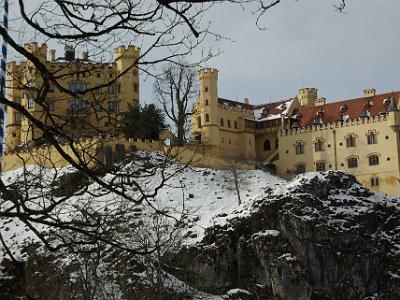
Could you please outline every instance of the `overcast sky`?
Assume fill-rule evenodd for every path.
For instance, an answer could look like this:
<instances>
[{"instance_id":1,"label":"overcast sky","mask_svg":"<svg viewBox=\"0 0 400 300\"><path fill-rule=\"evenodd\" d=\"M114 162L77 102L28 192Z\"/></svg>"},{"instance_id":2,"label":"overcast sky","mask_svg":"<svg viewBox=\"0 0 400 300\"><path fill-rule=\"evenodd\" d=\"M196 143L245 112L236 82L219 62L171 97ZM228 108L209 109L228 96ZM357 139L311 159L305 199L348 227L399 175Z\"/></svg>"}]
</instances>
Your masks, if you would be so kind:
<instances>
[{"instance_id":1,"label":"overcast sky","mask_svg":"<svg viewBox=\"0 0 400 300\"><path fill-rule=\"evenodd\" d=\"M330 101L346 99L361 96L363 89L373 87L380 93L400 89L400 27L399 22L400 0L347 0L346 14L338 14L332 6L337 0L286 0L267 12L260 22L268 29L263 31L258 30L255 23L256 17L249 12L245 12L237 5L213 7L207 18L212 22L212 30L236 41L209 42L209 46L218 47L223 52L205 65L209 67L218 68L220 72L219 96L241 101L244 97L248 97L251 103L261 103L293 97L301 87L315 87L319 89L319 96L325 97ZM142 75L141 90L141 101L148 102L152 99L152 80L145 81ZM38 2L26 2L31 6Z\"/></svg>"},{"instance_id":2,"label":"overcast sky","mask_svg":"<svg viewBox=\"0 0 400 300\"><path fill-rule=\"evenodd\" d=\"M400 27L399 22L400 0L348 0L346 14L337 14L331 5L337 0L287 0L271 10L263 17L262 22L268 29L260 32L255 25L255 18L249 12L245 13L238 7L212 10L213 29L237 42L220 42L216 45L224 52L206 65L220 70L219 96L241 101L245 97L249 98L251 103L262 103L294 96L300 87L317 87L320 95L332 101L362 96L362 90L371 87L376 88L379 93L400 90ZM151 82L143 82L142 87L142 99L151 98Z\"/></svg>"}]
</instances>

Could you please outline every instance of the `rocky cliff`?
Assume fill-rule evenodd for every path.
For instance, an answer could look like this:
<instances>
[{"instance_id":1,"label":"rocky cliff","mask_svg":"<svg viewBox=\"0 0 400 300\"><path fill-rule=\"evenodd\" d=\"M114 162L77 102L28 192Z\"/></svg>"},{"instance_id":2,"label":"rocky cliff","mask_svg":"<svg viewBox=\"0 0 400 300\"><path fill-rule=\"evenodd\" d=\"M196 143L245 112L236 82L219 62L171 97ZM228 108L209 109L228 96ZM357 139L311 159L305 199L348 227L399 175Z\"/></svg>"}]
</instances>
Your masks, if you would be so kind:
<instances>
[{"instance_id":1,"label":"rocky cliff","mask_svg":"<svg viewBox=\"0 0 400 300\"><path fill-rule=\"evenodd\" d=\"M220 215L215 221L214 225L206 230L206 234L201 243L182 248L178 255L170 256L169 271L199 289L216 294L224 294L228 291L237 288L245 289L249 294L238 296L224 296L231 299L391 299L400 299L400 203L398 199L374 193L360 185L353 176L342 172L327 172L301 175L291 182L277 185L266 190L263 195L241 207L229 215Z\"/></svg>"}]
</instances>

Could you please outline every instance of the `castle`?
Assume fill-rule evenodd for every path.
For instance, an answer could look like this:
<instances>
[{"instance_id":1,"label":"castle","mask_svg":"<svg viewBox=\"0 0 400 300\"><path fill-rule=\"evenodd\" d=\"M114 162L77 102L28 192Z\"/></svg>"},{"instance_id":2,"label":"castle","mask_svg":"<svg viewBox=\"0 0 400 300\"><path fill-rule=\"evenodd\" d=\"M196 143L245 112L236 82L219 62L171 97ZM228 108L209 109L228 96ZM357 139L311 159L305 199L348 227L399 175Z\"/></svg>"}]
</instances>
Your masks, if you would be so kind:
<instances>
[{"instance_id":1,"label":"castle","mask_svg":"<svg viewBox=\"0 0 400 300\"><path fill-rule=\"evenodd\" d=\"M13 61L7 64L8 75L7 98L12 101L22 105L37 120L47 125L60 127L65 132L76 138L94 136L101 134L108 135L115 135L117 120L129 109L129 105L139 105L139 77L138 70L135 65L140 55L140 49L134 46L120 46L114 50L114 60L111 64L94 62L90 61L88 52L83 52L81 58L75 57L75 51L71 46L66 46L64 55L56 58L56 50L47 51L47 44L38 45L37 41L23 45L25 49L36 56L46 67L61 87L76 94L70 95L55 86L52 81L45 82L44 76L34 65L31 61L25 60L19 63ZM13 151L19 145L24 145L34 142L39 143L43 133L29 120L14 109L7 107L6 146L7 152ZM46 100L42 104L35 100L39 92ZM84 91L94 88L90 93Z\"/></svg>"},{"instance_id":2,"label":"castle","mask_svg":"<svg viewBox=\"0 0 400 300\"><path fill-rule=\"evenodd\" d=\"M262 105L252 105L247 98L242 102L221 98L218 93L218 69L201 69L199 73L200 93L192 112L191 132L194 139L202 148L205 153L219 157L234 160L256 161L274 170L278 175L289 179L298 174L311 171L344 170L353 174L366 186L374 190L394 195L400 194L400 137L399 133L400 115L397 105L400 95L400 91L377 95L375 89L363 90L363 96L359 98L327 103L325 98L319 98L317 88L300 88L298 95L292 98Z\"/></svg>"}]
</instances>

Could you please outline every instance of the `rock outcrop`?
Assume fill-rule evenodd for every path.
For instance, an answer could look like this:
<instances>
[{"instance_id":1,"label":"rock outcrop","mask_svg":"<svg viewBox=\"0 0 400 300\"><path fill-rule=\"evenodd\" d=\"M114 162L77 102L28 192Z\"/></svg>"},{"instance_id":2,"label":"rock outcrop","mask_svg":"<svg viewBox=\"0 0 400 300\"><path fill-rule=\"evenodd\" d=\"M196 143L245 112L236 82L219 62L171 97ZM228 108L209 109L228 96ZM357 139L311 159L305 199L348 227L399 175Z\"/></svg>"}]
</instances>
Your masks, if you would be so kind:
<instances>
[{"instance_id":1,"label":"rock outcrop","mask_svg":"<svg viewBox=\"0 0 400 300\"><path fill-rule=\"evenodd\" d=\"M226 294L229 290L240 288L251 293L253 299L400 299L400 199L374 193L360 185L353 176L342 172L327 172L301 175L289 183L277 185L273 188L266 190L263 196L240 207L231 214L217 218L213 227L207 229L206 236L200 244L184 247L178 254L170 257L169 271L198 289L211 293L225 294L227 298L237 299Z\"/></svg>"}]
</instances>

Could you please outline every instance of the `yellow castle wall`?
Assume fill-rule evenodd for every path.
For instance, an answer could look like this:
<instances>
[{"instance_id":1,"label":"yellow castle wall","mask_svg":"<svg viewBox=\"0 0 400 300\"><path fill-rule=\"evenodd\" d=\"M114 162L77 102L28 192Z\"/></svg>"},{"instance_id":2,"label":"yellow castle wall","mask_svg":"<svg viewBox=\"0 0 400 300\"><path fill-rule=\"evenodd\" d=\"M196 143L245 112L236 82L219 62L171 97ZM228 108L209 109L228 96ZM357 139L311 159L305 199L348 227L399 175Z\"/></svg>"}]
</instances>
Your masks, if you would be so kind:
<instances>
[{"instance_id":1,"label":"yellow castle wall","mask_svg":"<svg viewBox=\"0 0 400 300\"><path fill-rule=\"evenodd\" d=\"M8 64L9 71L8 78L8 94L11 100L20 102L29 112L33 116L45 124L65 124L72 119L76 121L74 125L69 124L70 131L76 133L77 137L86 135L87 136L98 135L100 131L111 134L115 133L115 124L120 115L128 111L130 105L139 105L139 80L138 69L134 65L140 54L139 48L132 46L116 48L114 52L114 62L110 64L93 63L86 60L74 61L70 62L47 60L47 48L46 43L40 46L36 43L25 44L25 48L32 52L37 53L48 69L57 77L57 81L62 87L69 89L72 83L84 83L88 89L102 85L106 85L84 94L70 95L60 90L51 83L51 88L45 97L47 102L53 103L54 109L50 111L53 121L44 113L43 105L36 103L29 106L29 99L34 98L35 92L28 89L29 85L32 89L41 87L43 80L31 62L25 60L19 64L12 62ZM20 144L29 142L42 136L42 132L37 128L26 118L22 117L20 122L16 122L15 115L16 111L9 107L7 113L6 145L9 150ZM80 99L86 102L86 108L79 110L70 110L70 102L74 99ZM114 112L109 110L109 102L116 102L118 109ZM102 106L102 110L98 110L96 103ZM115 83L107 84L116 79ZM128 70L131 65L135 67Z\"/></svg>"},{"instance_id":2,"label":"yellow castle wall","mask_svg":"<svg viewBox=\"0 0 400 300\"><path fill-rule=\"evenodd\" d=\"M306 172L316 171L316 163L320 161L325 162L326 169L347 171L355 175L362 184L372 189L390 194L399 194L399 177L398 135L390 126L389 117L378 117L374 118L366 118L342 124L338 123L321 127L317 126L295 130L290 130L286 133L282 132L279 137L280 145L279 156L280 158L276 165L279 173L282 177L291 178L295 176L295 166L298 164L306 164ZM300 141L305 143L305 154L295 154L295 142ZM367 144L367 135L371 130L377 133L377 144ZM346 142L346 138L350 133L356 137L356 147L347 147ZM323 139L324 143L324 151L315 152L314 142L318 139ZM355 156L358 160L358 167L354 168L348 168L347 159ZM379 156L379 164L370 166L368 158L370 154L375 154ZM371 178L379 178L379 186L371 186Z\"/></svg>"}]
</instances>

